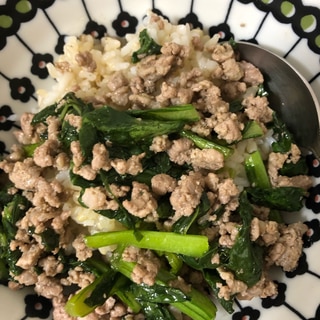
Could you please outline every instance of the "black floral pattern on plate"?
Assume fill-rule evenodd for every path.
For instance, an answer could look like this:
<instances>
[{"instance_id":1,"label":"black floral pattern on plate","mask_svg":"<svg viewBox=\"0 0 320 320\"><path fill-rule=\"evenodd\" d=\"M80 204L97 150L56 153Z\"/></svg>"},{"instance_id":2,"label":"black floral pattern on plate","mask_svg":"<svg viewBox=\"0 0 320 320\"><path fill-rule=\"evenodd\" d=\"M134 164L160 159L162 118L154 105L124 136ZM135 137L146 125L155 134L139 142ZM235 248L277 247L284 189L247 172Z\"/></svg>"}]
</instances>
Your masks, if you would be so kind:
<instances>
[{"instance_id":1,"label":"black floral pattern on plate","mask_svg":"<svg viewBox=\"0 0 320 320\"><path fill-rule=\"evenodd\" d=\"M169 17L168 17L162 13L162 11L156 8L153 8L152 11L153 13L157 14L157 15L162 17L167 20L170 21Z\"/></svg>"},{"instance_id":2,"label":"black floral pattern on plate","mask_svg":"<svg viewBox=\"0 0 320 320\"><path fill-rule=\"evenodd\" d=\"M31 73L38 76L40 79L44 79L48 77L48 71L46 67L47 62L48 63L52 63L53 61L53 57L52 55L47 53L48 54L34 54L32 60L32 62Z\"/></svg>"},{"instance_id":3,"label":"black floral pattern on plate","mask_svg":"<svg viewBox=\"0 0 320 320\"><path fill-rule=\"evenodd\" d=\"M253 307L244 307L239 311L233 314L232 316L232 320L242 320L247 319L254 320L258 320L260 316L260 311L252 308Z\"/></svg>"},{"instance_id":4,"label":"black floral pattern on plate","mask_svg":"<svg viewBox=\"0 0 320 320\"><path fill-rule=\"evenodd\" d=\"M6 105L4 105L0 107L0 130L7 131L11 130L15 125L15 119L14 114L10 106Z\"/></svg>"},{"instance_id":5,"label":"black floral pattern on plate","mask_svg":"<svg viewBox=\"0 0 320 320\"><path fill-rule=\"evenodd\" d=\"M55 47L55 52L60 55L61 54L63 54L63 49L65 44L65 40L66 36L64 35L60 35L59 34L57 43Z\"/></svg>"},{"instance_id":6,"label":"black floral pattern on plate","mask_svg":"<svg viewBox=\"0 0 320 320\"><path fill-rule=\"evenodd\" d=\"M296 276L305 274L308 270L308 264L306 258L306 254L303 252L298 262L298 265L294 271L288 272L285 273L288 278L293 278Z\"/></svg>"},{"instance_id":7,"label":"black floral pattern on plate","mask_svg":"<svg viewBox=\"0 0 320 320\"><path fill-rule=\"evenodd\" d=\"M83 33L92 35L94 38L99 39L103 37L107 32L107 28L103 25L101 25L94 21L89 21L86 25L85 29Z\"/></svg>"},{"instance_id":8,"label":"black floral pattern on plate","mask_svg":"<svg viewBox=\"0 0 320 320\"><path fill-rule=\"evenodd\" d=\"M303 222L308 226L309 230L303 235L303 244L304 248L308 248L312 246L313 244L314 243L320 240L320 221L317 219L313 219L310 221Z\"/></svg>"},{"instance_id":9,"label":"black floral pattern on plate","mask_svg":"<svg viewBox=\"0 0 320 320\"><path fill-rule=\"evenodd\" d=\"M115 29L116 33L119 37L123 37L128 33L134 33L136 32L136 28L138 24L138 19L134 16L125 11L121 11L117 17L117 19L112 22L112 27Z\"/></svg>"},{"instance_id":10,"label":"black floral pattern on plate","mask_svg":"<svg viewBox=\"0 0 320 320\"><path fill-rule=\"evenodd\" d=\"M312 187L308 190L309 194L307 198L306 199L305 204L306 208L311 209L314 213L318 214L320 211L320 186L319 184L313 187Z\"/></svg>"},{"instance_id":11,"label":"black floral pattern on plate","mask_svg":"<svg viewBox=\"0 0 320 320\"><path fill-rule=\"evenodd\" d=\"M33 0L35 6L40 9L44 9L43 10L48 8L53 5L56 0Z\"/></svg>"},{"instance_id":12,"label":"black floral pattern on plate","mask_svg":"<svg viewBox=\"0 0 320 320\"><path fill-rule=\"evenodd\" d=\"M285 301L285 294L287 287L288 286L284 283L282 283L276 282L278 286L278 294L275 296L264 298L262 300L262 306L267 309L275 306L276 307L281 306Z\"/></svg>"},{"instance_id":13,"label":"black floral pattern on plate","mask_svg":"<svg viewBox=\"0 0 320 320\"><path fill-rule=\"evenodd\" d=\"M231 31L230 26L226 23L222 23L216 26L211 26L209 29L209 34L211 37L216 34L219 34L220 36L220 41L227 41L233 38L234 38L234 34Z\"/></svg>"},{"instance_id":14,"label":"black floral pattern on plate","mask_svg":"<svg viewBox=\"0 0 320 320\"><path fill-rule=\"evenodd\" d=\"M203 29L203 25L199 20L198 16L194 13L192 12L188 14L183 18L178 21L179 24L189 24L191 28L198 28Z\"/></svg>"},{"instance_id":15,"label":"black floral pattern on plate","mask_svg":"<svg viewBox=\"0 0 320 320\"><path fill-rule=\"evenodd\" d=\"M9 81L9 84L11 92L11 97L15 100L19 100L22 102L28 102L32 96L35 92L35 89L30 79L26 77L22 77L24 78L14 78Z\"/></svg>"},{"instance_id":16,"label":"black floral pattern on plate","mask_svg":"<svg viewBox=\"0 0 320 320\"><path fill-rule=\"evenodd\" d=\"M306 156L306 161L309 168L309 174L312 176L316 177L320 177L320 161L312 154L310 154Z\"/></svg>"},{"instance_id":17,"label":"black floral pattern on plate","mask_svg":"<svg viewBox=\"0 0 320 320\"><path fill-rule=\"evenodd\" d=\"M24 302L25 300L25 311L26 315L27 316L22 319L26 319L26 317L37 317L41 319L45 319L49 317L52 307L52 305L51 300L49 300L41 296L34 294L30 294L25 297Z\"/></svg>"}]
</instances>

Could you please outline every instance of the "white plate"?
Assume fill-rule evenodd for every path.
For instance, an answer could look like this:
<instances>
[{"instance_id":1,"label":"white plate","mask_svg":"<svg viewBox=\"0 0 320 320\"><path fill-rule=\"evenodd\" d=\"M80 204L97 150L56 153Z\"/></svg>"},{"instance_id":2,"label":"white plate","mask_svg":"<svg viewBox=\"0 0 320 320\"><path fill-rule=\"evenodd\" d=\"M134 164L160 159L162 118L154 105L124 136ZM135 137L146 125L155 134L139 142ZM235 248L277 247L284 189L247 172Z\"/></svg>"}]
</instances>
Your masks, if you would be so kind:
<instances>
[{"instance_id":1,"label":"white plate","mask_svg":"<svg viewBox=\"0 0 320 320\"><path fill-rule=\"evenodd\" d=\"M277 0L187 0L141 0L137 1L121 0L70 0L66 1L42 0L0 0L0 153L7 153L13 141L12 132L18 125L19 116L26 110L35 110L37 103L36 88L50 88L54 81L49 79L44 64L56 58L62 51L65 35L78 35L84 32L99 36L105 33L122 36L127 33L135 31L149 8L168 18L172 23L189 22L195 27L200 27L210 34L219 32L224 40L229 39L253 41L283 56L298 69L310 83L320 99L320 67L319 63L320 45L320 7L319 0L293 0L289 1ZM307 208L301 214L302 221L307 222L310 229L304 239L304 251L297 270L292 273L274 274L279 283L279 295L268 299L257 299L248 302L236 301L235 312L231 317L219 309L217 320L227 319L276 320L313 320L320 319L320 261L318 257L320 250L320 225L319 220L320 204L319 163L310 155L309 160L311 174L315 176L315 183L306 202ZM0 320L15 320L35 318L50 319L50 303L35 296L32 291L13 292L0 285Z\"/></svg>"}]
</instances>

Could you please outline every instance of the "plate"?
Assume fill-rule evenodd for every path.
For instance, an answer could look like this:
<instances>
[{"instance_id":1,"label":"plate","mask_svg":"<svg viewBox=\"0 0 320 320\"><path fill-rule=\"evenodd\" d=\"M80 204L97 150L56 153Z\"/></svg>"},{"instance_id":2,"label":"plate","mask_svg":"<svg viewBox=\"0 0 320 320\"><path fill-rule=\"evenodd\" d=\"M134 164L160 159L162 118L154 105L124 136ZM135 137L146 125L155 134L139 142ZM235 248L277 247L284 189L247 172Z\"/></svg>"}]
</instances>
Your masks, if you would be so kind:
<instances>
[{"instance_id":1,"label":"plate","mask_svg":"<svg viewBox=\"0 0 320 320\"><path fill-rule=\"evenodd\" d=\"M195 27L201 28L211 35L219 33L222 40L234 39L255 42L286 58L309 82L320 100L320 66L319 62L320 46L320 6L318 0L256 0L252 1L244 0L174 0L141 0L137 1L121 0L71 0L65 1L43 0L7 0L0 3L0 154L7 154L14 141L12 131L19 128L19 116L26 111L35 111L37 107L36 89L41 88L49 89L53 84L46 69L46 63L51 62L62 52L67 35L91 34L98 38L106 33L121 37L128 33L135 33L149 9L165 17L173 23L188 23ZM309 171L314 177L314 185L310 190L306 203L306 207L301 213L300 219L308 225L309 229L304 238L304 250L296 270L289 273L275 273L274 277L278 281L279 293L275 297L248 301L236 301L235 313L231 316L219 310L217 320L229 319L274 320L282 319L299 320L313 320L320 319L320 260L318 256L320 249L320 224L319 220L320 204L320 164L312 155L308 155ZM0 296L1 302L0 319L10 320L35 319L51 319L51 302L35 295L28 289L17 292L10 291L4 286L0 285Z\"/></svg>"}]
</instances>

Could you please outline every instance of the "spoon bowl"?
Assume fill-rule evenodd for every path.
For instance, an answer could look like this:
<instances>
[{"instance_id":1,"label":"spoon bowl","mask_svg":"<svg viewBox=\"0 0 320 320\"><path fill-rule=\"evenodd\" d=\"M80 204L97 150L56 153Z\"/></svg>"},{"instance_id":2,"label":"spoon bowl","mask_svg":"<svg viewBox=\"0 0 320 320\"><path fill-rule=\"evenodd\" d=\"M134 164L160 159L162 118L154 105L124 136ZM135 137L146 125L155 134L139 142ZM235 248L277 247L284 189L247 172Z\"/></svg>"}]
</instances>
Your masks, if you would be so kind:
<instances>
[{"instance_id":1,"label":"spoon bowl","mask_svg":"<svg viewBox=\"0 0 320 320\"><path fill-rule=\"evenodd\" d=\"M266 88L269 93L268 99L271 108L275 110L286 124L289 130L293 133L296 143L303 149L311 151L317 159L320 159L320 131L319 127L320 119L320 108L319 103L310 85L302 75L283 58L266 49L254 44L246 42L238 42L238 48L241 58L253 64L260 69L264 76Z\"/></svg>"}]
</instances>

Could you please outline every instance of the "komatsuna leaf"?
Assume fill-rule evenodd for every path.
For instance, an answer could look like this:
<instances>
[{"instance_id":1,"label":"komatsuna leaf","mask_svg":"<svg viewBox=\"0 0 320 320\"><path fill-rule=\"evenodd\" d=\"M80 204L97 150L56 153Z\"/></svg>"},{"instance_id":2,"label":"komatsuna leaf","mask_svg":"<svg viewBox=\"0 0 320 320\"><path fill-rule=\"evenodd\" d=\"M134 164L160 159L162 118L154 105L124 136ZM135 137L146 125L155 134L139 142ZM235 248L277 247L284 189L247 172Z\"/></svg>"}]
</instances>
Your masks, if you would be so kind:
<instances>
[{"instance_id":1,"label":"komatsuna leaf","mask_svg":"<svg viewBox=\"0 0 320 320\"><path fill-rule=\"evenodd\" d=\"M261 277L263 265L262 248L250 241L250 229L253 211L253 209L247 198L247 194L244 190L240 195L239 204L239 213L242 220L242 225L241 225L233 247L229 250L229 260L226 266L233 271L237 279L242 281L250 287L257 283Z\"/></svg>"},{"instance_id":2,"label":"komatsuna leaf","mask_svg":"<svg viewBox=\"0 0 320 320\"><path fill-rule=\"evenodd\" d=\"M90 122L99 131L100 131L106 141L122 145L128 145L143 141L148 141L156 136L180 131L184 125L184 121L164 121L144 119L138 119L129 115L125 112L119 111L107 106L105 106L84 115L84 121Z\"/></svg>"},{"instance_id":3,"label":"komatsuna leaf","mask_svg":"<svg viewBox=\"0 0 320 320\"><path fill-rule=\"evenodd\" d=\"M259 205L268 207L272 209L283 211L293 212L298 211L303 207L302 201L305 194L305 190L301 188L288 186L288 187L261 188L259 187L250 187L246 189L249 198L252 203Z\"/></svg>"}]
</instances>

